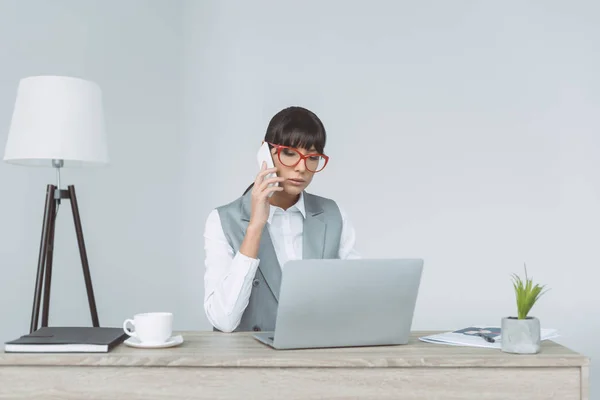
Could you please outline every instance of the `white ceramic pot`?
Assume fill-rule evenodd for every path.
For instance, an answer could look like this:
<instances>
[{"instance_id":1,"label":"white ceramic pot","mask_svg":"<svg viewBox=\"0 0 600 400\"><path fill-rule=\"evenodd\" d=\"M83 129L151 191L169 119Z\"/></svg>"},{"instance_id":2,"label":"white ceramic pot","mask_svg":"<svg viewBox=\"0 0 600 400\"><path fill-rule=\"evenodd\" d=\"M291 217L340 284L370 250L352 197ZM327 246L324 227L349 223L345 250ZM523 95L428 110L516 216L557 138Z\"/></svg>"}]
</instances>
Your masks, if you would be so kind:
<instances>
[{"instance_id":1,"label":"white ceramic pot","mask_svg":"<svg viewBox=\"0 0 600 400\"><path fill-rule=\"evenodd\" d=\"M535 317L528 317L525 319L519 319L516 317L504 317L501 323L501 350L508 353L527 354L534 354L540 352L541 342L541 327L539 319Z\"/></svg>"}]
</instances>

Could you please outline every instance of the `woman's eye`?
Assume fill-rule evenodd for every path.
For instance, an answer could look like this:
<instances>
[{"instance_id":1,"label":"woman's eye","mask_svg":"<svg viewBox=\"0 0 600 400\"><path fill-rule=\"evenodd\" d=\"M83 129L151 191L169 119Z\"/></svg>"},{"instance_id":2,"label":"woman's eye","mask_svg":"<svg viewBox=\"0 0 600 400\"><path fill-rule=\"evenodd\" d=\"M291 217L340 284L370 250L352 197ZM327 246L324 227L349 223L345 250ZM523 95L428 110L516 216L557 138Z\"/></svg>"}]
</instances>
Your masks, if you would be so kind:
<instances>
[{"instance_id":1,"label":"woman's eye","mask_svg":"<svg viewBox=\"0 0 600 400\"><path fill-rule=\"evenodd\" d=\"M313 156L309 157L311 161L319 161L321 157L319 156Z\"/></svg>"},{"instance_id":2,"label":"woman's eye","mask_svg":"<svg viewBox=\"0 0 600 400\"><path fill-rule=\"evenodd\" d=\"M283 149L283 151L284 155L288 156L292 156L295 155L295 152L291 150L287 149Z\"/></svg>"}]
</instances>

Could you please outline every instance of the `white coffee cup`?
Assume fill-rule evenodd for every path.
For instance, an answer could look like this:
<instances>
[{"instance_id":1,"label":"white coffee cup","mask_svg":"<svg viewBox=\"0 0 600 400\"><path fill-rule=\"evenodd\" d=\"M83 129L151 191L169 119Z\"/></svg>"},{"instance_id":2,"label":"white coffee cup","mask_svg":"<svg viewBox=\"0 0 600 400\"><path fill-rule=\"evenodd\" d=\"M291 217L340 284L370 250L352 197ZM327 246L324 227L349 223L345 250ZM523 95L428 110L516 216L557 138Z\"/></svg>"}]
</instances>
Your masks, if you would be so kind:
<instances>
[{"instance_id":1,"label":"white coffee cup","mask_svg":"<svg viewBox=\"0 0 600 400\"><path fill-rule=\"evenodd\" d=\"M136 338L141 342L145 344L161 344L167 341L172 336L172 330L173 314L166 312L151 312L147 313L135 314L133 319L126 319L123 324L123 328L126 334ZM134 331L128 329L128 324L133 325Z\"/></svg>"}]
</instances>

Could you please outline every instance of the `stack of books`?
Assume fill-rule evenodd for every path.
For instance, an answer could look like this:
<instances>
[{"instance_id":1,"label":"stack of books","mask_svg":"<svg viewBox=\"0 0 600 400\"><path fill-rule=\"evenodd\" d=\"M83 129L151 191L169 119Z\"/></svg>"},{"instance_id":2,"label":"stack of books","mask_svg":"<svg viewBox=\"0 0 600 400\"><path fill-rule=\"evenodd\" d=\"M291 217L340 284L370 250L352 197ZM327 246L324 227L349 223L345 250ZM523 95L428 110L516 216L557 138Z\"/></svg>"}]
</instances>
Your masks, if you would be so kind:
<instances>
[{"instance_id":1,"label":"stack of books","mask_svg":"<svg viewBox=\"0 0 600 400\"><path fill-rule=\"evenodd\" d=\"M99 327L43 327L30 334L24 335L17 339L5 343L5 352L26 353L39 353L72 352L88 353L93 352L107 352L117 345L124 341L128 336L121 328Z\"/></svg>"}]
</instances>

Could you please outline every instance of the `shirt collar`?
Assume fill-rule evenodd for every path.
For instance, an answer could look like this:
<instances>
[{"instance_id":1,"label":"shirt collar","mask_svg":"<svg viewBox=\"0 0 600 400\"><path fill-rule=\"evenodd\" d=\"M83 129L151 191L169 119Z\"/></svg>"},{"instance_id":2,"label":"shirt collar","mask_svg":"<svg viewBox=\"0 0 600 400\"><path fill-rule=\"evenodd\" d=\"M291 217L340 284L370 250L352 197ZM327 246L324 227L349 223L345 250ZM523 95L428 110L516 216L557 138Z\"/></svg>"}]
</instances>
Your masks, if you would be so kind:
<instances>
[{"instance_id":1,"label":"shirt collar","mask_svg":"<svg viewBox=\"0 0 600 400\"><path fill-rule=\"evenodd\" d=\"M297 202L286 211L294 211L294 209L298 210L305 219L306 217L305 205L304 198L304 192L301 192L300 196ZM280 207L277 207L270 204L269 215L267 222L271 224L273 216L278 210L283 211Z\"/></svg>"}]
</instances>

